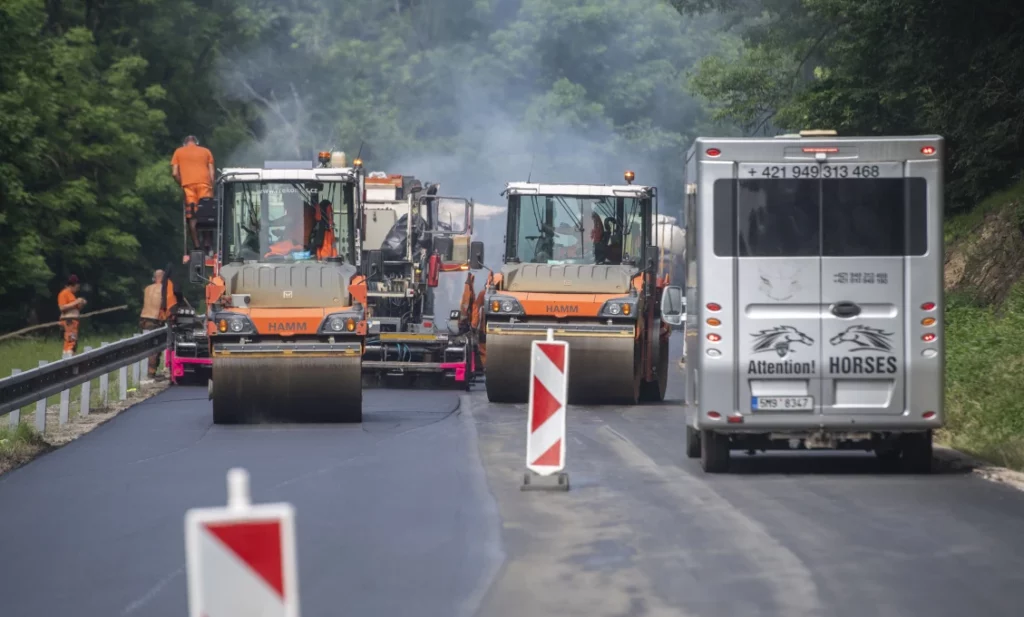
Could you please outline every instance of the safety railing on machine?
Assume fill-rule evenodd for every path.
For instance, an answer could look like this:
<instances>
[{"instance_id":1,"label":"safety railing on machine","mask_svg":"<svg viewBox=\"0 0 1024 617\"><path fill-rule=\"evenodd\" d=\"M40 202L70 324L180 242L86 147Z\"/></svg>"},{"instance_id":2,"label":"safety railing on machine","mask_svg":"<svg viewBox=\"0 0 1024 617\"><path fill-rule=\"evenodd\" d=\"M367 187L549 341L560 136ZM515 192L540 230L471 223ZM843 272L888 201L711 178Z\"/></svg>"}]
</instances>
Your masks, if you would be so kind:
<instances>
[{"instance_id":1,"label":"safety railing on machine","mask_svg":"<svg viewBox=\"0 0 1024 617\"><path fill-rule=\"evenodd\" d=\"M83 416L89 413L91 380L99 378L100 397L104 404L108 399L109 376L116 371L120 401L128 397L129 369L131 369L134 383L138 384L145 373L149 357L166 349L169 342L169 328L165 327L139 334L111 343L104 343L97 349L86 347L84 352L73 357L52 362L40 361L39 367L24 371L15 369L12 375L0 380L0 417L8 415L11 426L16 426L20 421L20 409L35 403L35 429L41 433L45 431L47 398L60 393L60 425L66 424L69 416L71 389L82 384L81 403Z\"/></svg>"}]
</instances>

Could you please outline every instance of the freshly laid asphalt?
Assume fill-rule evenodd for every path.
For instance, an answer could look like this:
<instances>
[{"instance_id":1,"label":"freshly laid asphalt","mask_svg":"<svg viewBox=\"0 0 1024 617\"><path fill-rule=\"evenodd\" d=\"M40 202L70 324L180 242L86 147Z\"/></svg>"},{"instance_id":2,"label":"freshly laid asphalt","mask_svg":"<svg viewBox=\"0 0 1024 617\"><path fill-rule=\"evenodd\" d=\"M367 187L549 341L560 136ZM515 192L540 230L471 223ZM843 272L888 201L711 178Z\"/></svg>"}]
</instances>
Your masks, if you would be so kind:
<instances>
[{"instance_id":1,"label":"freshly laid asphalt","mask_svg":"<svg viewBox=\"0 0 1024 617\"><path fill-rule=\"evenodd\" d=\"M225 471L237 465L249 469L254 502L288 501L296 507L302 614L316 616L660 616L1009 616L1024 615L1024 493L963 473L910 476L881 474L872 456L854 453L747 455L735 451L732 474L708 476L684 452L678 371L665 404L632 408L571 408L568 421L569 493L520 491L525 454L525 407L488 404L484 392L369 390L364 393L365 421L361 426L213 426L205 388L171 388L66 446L0 478L0 615L6 617L181 616L187 614L183 521L186 509L226 503Z\"/></svg>"}]
</instances>

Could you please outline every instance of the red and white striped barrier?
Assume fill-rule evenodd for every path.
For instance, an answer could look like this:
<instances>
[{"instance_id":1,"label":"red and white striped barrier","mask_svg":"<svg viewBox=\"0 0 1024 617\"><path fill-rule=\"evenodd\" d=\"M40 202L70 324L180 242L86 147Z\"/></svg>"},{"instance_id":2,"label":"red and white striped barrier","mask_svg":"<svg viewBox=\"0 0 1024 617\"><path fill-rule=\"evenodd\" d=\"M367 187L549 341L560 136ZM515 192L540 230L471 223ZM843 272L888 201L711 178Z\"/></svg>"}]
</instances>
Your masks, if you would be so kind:
<instances>
[{"instance_id":1,"label":"red and white striped barrier","mask_svg":"<svg viewBox=\"0 0 1024 617\"><path fill-rule=\"evenodd\" d=\"M300 617L293 506L286 503L250 505L248 475L244 469L236 468L228 472L228 506L224 508L191 509L186 513L185 524L189 611L190 617L237 617L243 615L253 615L281 617Z\"/></svg>"},{"instance_id":2,"label":"red and white striped barrier","mask_svg":"<svg viewBox=\"0 0 1024 617\"><path fill-rule=\"evenodd\" d=\"M554 341L553 332L549 328L546 341L532 341L531 348L530 380L526 466L528 470L524 476L524 489L535 486L531 481L531 472L543 477L557 474L558 482L556 489L568 490L568 475L564 472L566 455L566 424L569 359L569 346L566 341Z\"/></svg>"}]
</instances>

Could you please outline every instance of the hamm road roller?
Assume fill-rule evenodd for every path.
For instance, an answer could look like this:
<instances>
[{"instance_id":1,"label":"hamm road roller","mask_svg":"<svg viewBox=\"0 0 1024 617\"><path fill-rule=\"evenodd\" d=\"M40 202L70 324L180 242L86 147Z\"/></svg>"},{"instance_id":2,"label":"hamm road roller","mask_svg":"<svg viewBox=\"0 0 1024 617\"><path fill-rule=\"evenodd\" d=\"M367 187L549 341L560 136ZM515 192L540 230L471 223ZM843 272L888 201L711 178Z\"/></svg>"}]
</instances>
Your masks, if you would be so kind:
<instances>
[{"instance_id":1,"label":"hamm road roller","mask_svg":"<svg viewBox=\"0 0 1024 617\"><path fill-rule=\"evenodd\" d=\"M361 358L365 334L366 287L359 272L361 210L363 173L360 159L347 166L343 152L320 152L317 161L267 161L262 168L226 168L217 182L217 243L212 276L207 280L205 259L197 252L190 257L190 280L207 282L208 329L213 365L210 391L215 423L300 422L362 422Z\"/></svg>"},{"instance_id":2,"label":"hamm road roller","mask_svg":"<svg viewBox=\"0 0 1024 617\"><path fill-rule=\"evenodd\" d=\"M503 193L507 198L506 250L501 271L490 275L483 302L483 331L486 353L486 388L490 402L522 403L528 399L531 341L544 339L548 330L570 344L569 403L635 404L639 401L663 401L668 378L670 326L681 321L682 288L668 286L668 277L659 275L661 261L653 226L658 209L656 187L633 185L634 172L625 172L626 185L543 184L524 182L508 183Z\"/></svg>"}]
</instances>

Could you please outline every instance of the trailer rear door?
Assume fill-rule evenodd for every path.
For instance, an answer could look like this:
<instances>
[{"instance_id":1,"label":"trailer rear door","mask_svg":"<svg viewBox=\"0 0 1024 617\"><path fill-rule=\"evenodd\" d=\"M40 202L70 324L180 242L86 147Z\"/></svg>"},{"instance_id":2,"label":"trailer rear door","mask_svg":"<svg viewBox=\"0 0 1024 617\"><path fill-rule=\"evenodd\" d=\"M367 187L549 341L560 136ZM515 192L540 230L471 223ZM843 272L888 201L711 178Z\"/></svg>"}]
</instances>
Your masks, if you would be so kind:
<instances>
[{"instance_id":1,"label":"trailer rear door","mask_svg":"<svg viewBox=\"0 0 1024 617\"><path fill-rule=\"evenodd\" d=\"M902 414L905 409L905 355L906 255L923 254L925 213L923 179L904 179L902 162L846 164L739 164L732 197L737 279L737 306L738 410L744 414ZM727 188L720 180L716 192Z\"/></svg>"}]
</instances>

